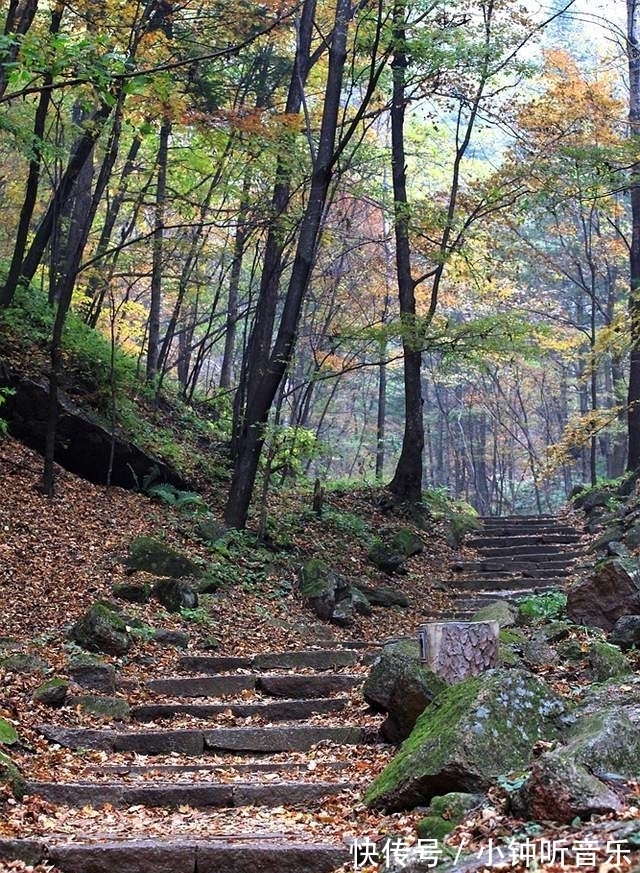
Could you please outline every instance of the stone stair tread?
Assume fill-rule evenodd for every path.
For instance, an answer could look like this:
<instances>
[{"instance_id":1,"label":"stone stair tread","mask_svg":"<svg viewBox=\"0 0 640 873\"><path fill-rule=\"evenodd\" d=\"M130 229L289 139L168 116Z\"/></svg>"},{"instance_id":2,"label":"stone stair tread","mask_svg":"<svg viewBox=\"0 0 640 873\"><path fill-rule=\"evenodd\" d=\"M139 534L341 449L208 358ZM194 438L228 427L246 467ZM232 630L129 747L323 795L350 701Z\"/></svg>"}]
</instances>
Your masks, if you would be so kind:
<instances>
[{"instance_id":1,"label":"stone stair tread","mask_svg":"<svg viewBox=\"0 0 640 873\"><path fill-rule=\"evenodd\" d=\"M272 652L256 655L251 658L232 658L217 656L181 656L178 661L178 667L181 671L193 673L216 674L229 670L239 669L258 670L284 670L300 668L310 668L321 671L351 666L361 662L363 655L362 651L346 649L329 649L325 649L277 652Z\"/></svg>"},{"instance_id":2,"label":"stone stair tread","mask_svg":"<svg viewBox=\"0 0 640 873\"><path fill-rule=\"evenodd\" d=\"M234 727L226 728L137 731L85 728L68 728L42 724L37 730L50 741L71 749L85 748L119 752L134 752L147 755L153 754L178 753L188 755L201 755L213 751L304 751L321 742L328 741L350 745L363 742L364 730L358 726L326 727L295 724L282 727Z\"/></svg>"},{"instance_id":3,"label":"stone stair tread","mask_svg":"<svg viewBox=\"0 0 640 873\"><path fill-rule=\"evenodd\" d=\"M102 806L106 804L119 808L126 808L137 805L152 807L176 807L184 805L196 808L211 807L224 807L233 808L252 805L270 806L310 804L316 803L325 797L353 788L352 782L283 780L262 783L234 781L205 781L186 783L166 781L148 781L131 784L119 782L98 782L94 781L60 782L29 781L25 784L28 795L36 795L48 802L71 807Z\"/></svg>"},{"instance_id":4,"label":"stone stair tread","mask_svg":"<svg viewBox=\"0 0 640 873\"><path fill-rule=\"evenodd\" d=\"M294 841L280 835L258 835L232 839L188 839L184 838L103 840L92 842L69 842L69 834L62 834L59 841L50 836L45 840L0 838L0 858L28 858L31 864L47 861L66 873L142 873L252 873L259 869L263 873L328 873L350 860L349 850L343 845Z\"/></svg>"},{"instance_id":5,"label":"stone stair tread","mask_svg":"<svg viewBox=\"0 0 640 873\"><path fill-rule=\"evenodd\" d=\"M183 764L127 764L104 764L87 766L84 772L90 772L100 775L139 776L144 777L150 774L172 774L176 775L199 772L206 772L215 773L221 770L242 773L271 773L303 770L308 771L309 760L292 761L254 760L210 763L203 762ZM347 769L348 762L343 760L322 760L321 765L322 769L337 770Z\"/></svg>"},{"instance_id":6,"label":"stone stair tread","mask_svg":"<svg viewBox=\"0 0 640 873\"><path fill-rule=\"evenodd\" d=\"M202 719L211 718L230 711L233 716L241 718L261 717L269 721L277 721L302 720L316 714L325 714L339 712L350 702L346 697L315 698L253 702L239 701L206 704L164 703L141 704L131 707L131 718L140 722L148 722L175 717L190 716Z\"/></svg>"},{"instance_id":7,"label":"stone stair tread","mask_svg":"<svg viewBox=\"0 0 640 873\"><path fill-rule=\"evenodd\" d=\"M148 680L145 684L149 691L173 697L216 697L236 695L243 691L259 691L270 696L295 699L324 697L334 693L348 691L363 681L363 675L342 673L303 674L250 674L240 675L220 675L189 677L180 676Z\"/></svg>"}]
</instances>

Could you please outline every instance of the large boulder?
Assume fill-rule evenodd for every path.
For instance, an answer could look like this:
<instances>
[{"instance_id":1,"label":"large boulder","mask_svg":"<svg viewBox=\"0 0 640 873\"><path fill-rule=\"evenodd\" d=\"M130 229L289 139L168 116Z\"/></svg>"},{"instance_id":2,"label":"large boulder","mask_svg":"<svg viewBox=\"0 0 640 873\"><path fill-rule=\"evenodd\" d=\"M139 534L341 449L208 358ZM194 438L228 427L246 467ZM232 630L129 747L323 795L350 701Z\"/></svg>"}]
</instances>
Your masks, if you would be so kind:
<instances>
[{"instance_id":1,"label":"large boulder","mask_svg":"<svg viewBox=\"0 0 640 873\"><path fill-rule=\"evenodd\" d=\"M174 578L199 577L203 569L187 555L169 546L158 538L147 536L139 536L131 542L125 563L130 572L143 571L160 576Z\"/></svg>"},{"instance_id":2,"label":"large boulder","mask_svg":"<svg viewBox=\"0 0 640 873\"><path fill-rule=\"evenodd\" d=\"M120 432L115 434L97 422L62 390L58 390L58 417L56 431L55 460L67 470L96 484L106 484L109 469L111 469L110 484L138 491L144 479L152 472L159 481L167 482L180 489L189 490L189 484L165 463L126 440ZM8 421L10 434L42 454L45 449L49 400L49 389L46 380L35 380L13 374L6 366L2 366L2 383L13 388L15 393L7 397L2 416Z\"/></svg>"},{"instance_id":3,"label":"large boulder","mask_svg":"<svg viewBox=\"0 0 640 873\"><path fill-rule=\"evenodd\" d=\"M432 672L424 669L420 661L418 645L407 641L401 641L386 646L374 662L363 688L364 699L375 709L387 713L387 717L380 727L381 734L388 742L399 743L409 736L419 716L441 691L446 687L446 683Z\"/></svg>"},{"instance_id":4,"label":"large boulder","mask_svg":"<svg viewBox=\"0 0 640 873\"><path fill-rule=\"evenodd\" d=\"M590 577L574 586L568 591L566 611L570 619L578 624L603 628L608 631L612 629L618 619L624 615L640 613L640 563L634 558L615 558L598 564Z\"/></svg>"},{"instance_id":5,"label":"large boulder","mask_svg":"<svg viewBox=\"0 0 640 873\"><path fill-rule=\"evenodd\" d=\"M115 610L108 608L105 604L97 603L90 607L73 626L70 633L71 638L83 648L89 651L117 655L125 654L131 648L132 638L127 629L125 622Z\"/></svg>"},{"instance_id":6,"label":"large boulder","mask_svg":"<svg viewBox=\"0 0 640 873\"><path fill-rule=\"evenodd\" d=\"M524 670L495 669L447 688L425 709L398 754L372 784L364 798L369 806L391 810L401 810L428 803L436 795L454 791L471 792L483 791L501 774L524 768L528 763L534 744L539 740L557 736L558 720L565 712L565 703L542 680Z\"/></svg>"},{"instance_id":7,"label":"large boulder","mask_svg":"<svg viewBox=\"0 0 640 873\"><path fill-rule=\"evenodd\" d=\"M618 811L622 805L620 798L603 780L637 780L640 775L640 728L630 717L631 710L623 706L616 706L582 715L578 708L575 722L569 731L564 744L536 760L530 774L514 800L514 812L529 818L551 820L568 823L576 817L588 818L593 814L601 814Z\"/></svg>"}]
</instances>

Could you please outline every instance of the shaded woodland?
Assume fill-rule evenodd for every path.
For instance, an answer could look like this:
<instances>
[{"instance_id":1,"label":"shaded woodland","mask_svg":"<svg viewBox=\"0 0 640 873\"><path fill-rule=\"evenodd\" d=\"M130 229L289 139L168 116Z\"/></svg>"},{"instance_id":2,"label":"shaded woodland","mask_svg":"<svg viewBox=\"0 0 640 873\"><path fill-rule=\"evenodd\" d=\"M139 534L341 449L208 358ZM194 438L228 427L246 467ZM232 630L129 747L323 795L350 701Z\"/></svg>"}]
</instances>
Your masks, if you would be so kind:
<instances>
[{"instance_id":1,"label":"shaded woodland","mask_svg":"<svg viewBox=\"0 0 640 873\"><path fill-rule=\"evenodd\" d=\"M210 436L228 446L232 479L225 513L228 524L244 527L252 494L300 479L359 479L388 482L395 500L418 500L424 488L446 489L486 514L551 511L577 484L617 477L640 462L640 335L637 293L640 282L640 193L637 154L640 114L640 70L635 55L637 10L633 0L620 5L620 25L584 18L569 3L538 18L511 0L404 3L229 2L225 0L58 2L4 0L0 57L0 188L5 209L0 236L0 304L14 329L35 312L50 311L48 374L52 407L65 370L65 337L70 317L100 331L109 343L106 387L93 398L106 422L124 424L121 393L146 392L162 416L162 396L176 393L208 422ZM44 477L53 488L53 433Z\"/></svg>"}]
</instances>

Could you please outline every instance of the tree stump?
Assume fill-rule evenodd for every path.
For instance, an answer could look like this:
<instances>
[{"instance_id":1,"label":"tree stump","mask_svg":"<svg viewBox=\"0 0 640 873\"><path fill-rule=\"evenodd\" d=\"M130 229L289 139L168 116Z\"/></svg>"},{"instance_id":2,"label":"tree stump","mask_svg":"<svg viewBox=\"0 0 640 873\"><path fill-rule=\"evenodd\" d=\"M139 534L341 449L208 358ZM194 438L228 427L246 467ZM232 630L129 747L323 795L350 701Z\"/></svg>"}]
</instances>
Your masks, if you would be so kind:
<instances>
[{"instance_id":1,"label":"tree stump","mask_svg":"<svg viewBox=\"0 0 640 873\"><path fill-rule=\"evenodd\" d=\"M488 669L498 666L499 658L498 646L499 626L498 621L464 622L431 622L419 630L419 637L421 658L427 668L450 684L454 684L467 678L478 675Z\"/></svg>"}]
</instances>

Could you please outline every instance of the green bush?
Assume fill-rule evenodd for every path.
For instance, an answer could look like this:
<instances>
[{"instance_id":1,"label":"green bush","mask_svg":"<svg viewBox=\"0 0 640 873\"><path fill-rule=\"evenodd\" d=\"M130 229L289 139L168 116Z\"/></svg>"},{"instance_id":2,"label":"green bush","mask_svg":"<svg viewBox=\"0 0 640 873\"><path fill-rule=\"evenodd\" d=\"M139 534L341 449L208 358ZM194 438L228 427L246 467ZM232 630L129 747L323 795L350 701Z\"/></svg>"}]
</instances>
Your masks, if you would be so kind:
<instances>
[{"instance_id":1,"label":"green bush","mask_svg":"<svg viewBox=\"0 0 640 873\"><path fill-rule=\"evenodd\" d=\"M518 603L518 610L520 615L529 619L542 619L549 620L562 618L565 613L567 601L567 597L565 593L561 591L550 591L540 594L531 596L521 599Z\"/></svg>"}]
</instances>

